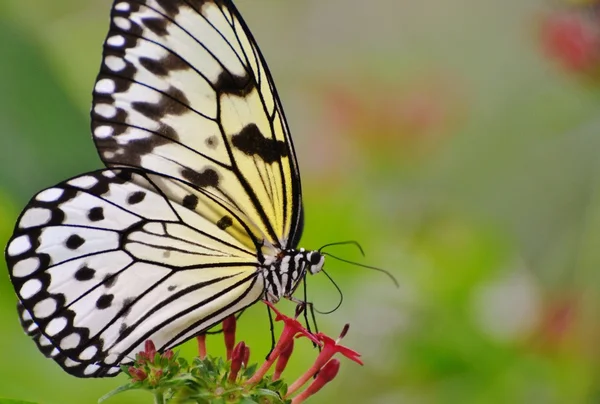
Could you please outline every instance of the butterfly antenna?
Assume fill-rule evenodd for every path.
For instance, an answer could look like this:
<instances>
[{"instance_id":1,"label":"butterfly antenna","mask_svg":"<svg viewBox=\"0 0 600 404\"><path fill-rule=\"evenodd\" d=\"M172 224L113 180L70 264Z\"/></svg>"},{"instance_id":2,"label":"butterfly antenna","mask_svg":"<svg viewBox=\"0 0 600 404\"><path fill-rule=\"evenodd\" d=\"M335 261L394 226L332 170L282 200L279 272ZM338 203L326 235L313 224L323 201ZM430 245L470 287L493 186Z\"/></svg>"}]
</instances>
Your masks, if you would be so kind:
<instances>
[{"instance_id":1,"label":"butterfly antenna","mask_svg":"<svg viewBox=\"0 0 600 404\"><path fill-rule=\"evenodd\" d=\"M340 288L327 272L322 269L321 272L325 274L326 276L331 282L339 293L340 299L337 305L332 310L326 311L320 311L316 309L313 310L317 312L317 313L327 315L325 314L330 314L334 312L342 305L344 297L342 292Z\"/></svg>"},{"instance_id":2,"label":"butterfly antenna","mask_svg":"<svg viewBox=\"0 0 600 404\"><path fill-rule=\"evenodd\" d=\"M376 267L363 264L348 260L341 258L325 252L326 253L322 253L322 254L343 262L351 264L360 267L377 271L381 272L385 274L393 281L397 288L398 286L399 288L399 284L396 278L388 271L381 268Z\"/></svg>"},{"instance_id":3,"label":"butterfly antenna","mask_svg":"<svg viewBox=\"0 0 600 404\"><path fill-rule=\"evenodd\" d=\"M325 248L332 246L345 245L353 245L357 247L363 257L366 256L362 247L357 241L353 240L338 242L330 243L326 244L317 250L320 254Z\"/></svg>"}]
</instances>

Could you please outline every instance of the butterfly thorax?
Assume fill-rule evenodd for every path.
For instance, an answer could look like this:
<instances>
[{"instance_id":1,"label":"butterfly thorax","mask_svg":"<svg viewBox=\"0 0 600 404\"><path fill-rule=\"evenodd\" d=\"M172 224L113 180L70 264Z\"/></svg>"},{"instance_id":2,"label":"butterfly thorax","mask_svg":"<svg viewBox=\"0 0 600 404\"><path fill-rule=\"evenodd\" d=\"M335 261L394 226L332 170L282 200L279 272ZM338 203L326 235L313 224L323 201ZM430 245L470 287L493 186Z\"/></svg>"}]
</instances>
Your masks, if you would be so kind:
<instances>
[{"instance_id":1,"label":"butterfly thorax","mask_svg":"<svg viewBox=\"0 0 600 404\"><path fill-rule=\"evenodd\" d=\"M265 298L270 302L274 303L285 297L290 297L304 278L307 272L315 274L321 271L324 263L324 256L318 251L307 251L302 248L298 250L295 249L283 250L277 255L272 257L265 257L263 269L263 274L265 282Z\"/></svg>"}]
</instances>

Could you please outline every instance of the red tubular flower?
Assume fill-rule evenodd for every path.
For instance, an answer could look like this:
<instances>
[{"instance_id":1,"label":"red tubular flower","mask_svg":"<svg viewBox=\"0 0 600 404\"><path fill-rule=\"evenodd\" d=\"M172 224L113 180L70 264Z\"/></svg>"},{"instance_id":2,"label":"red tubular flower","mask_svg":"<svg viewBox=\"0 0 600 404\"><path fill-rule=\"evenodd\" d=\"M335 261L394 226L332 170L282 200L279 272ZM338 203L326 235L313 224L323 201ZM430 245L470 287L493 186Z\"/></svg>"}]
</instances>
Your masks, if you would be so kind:
<instances>
[{"instance_id":1,"label":"red tubular flower","mask_svg":"<svg viewBox=\"0 0 600 404\"><path fill-rule=\"evenodd\" d=\"M200 359L205 359L207 354L206 347L206 334L201 334L196 337L198 349L198 355Z\"/></svg>"},{"instance_id":2,"label":"red tubular flower","mask_svg":"<svg viewBox=\"0 0 600 404\"><path fill-rule=\"evenodd\" d=\"M304 336L308 338L316 344L319 344L317 337L311 333L295 318L291 318L283 314L276 309L273 304L267 301L263 301L276 313L275 321L284 321L284 330L283 330L278 343L284 341L286 342L291 340L297 336ZM296 312L296 316L301 315L301 310ZM271 357L275 353L275 349L270 355ZM280 350L284 348L283 343Z\"/></svg>"},{"instance_id":3,"label":"red tubular flower","mask_svg":"<svg viewBox=\"0 0 600 404\"><path fill-rule=\"evenodd\" d=\"M339 370L340 365L340 361L336 359L332 359L328 362L327 362L319 372L314 381L301 393L297 396L292 399L292 404L299 404L305 401L306 399L315 394L326 384L333 380L337 374Z\"/></svg>"},{"instance_id":4,"label":"red tubular flower","mask_svg":"<svg viewBox=\"0 0 600 404\"><path fill-rule=\"evenodd\" d=\"M320 370L335 354L339 353L361 365L364 363L359 359L360 355L359 353L344 346L338 344L347 333L350 325L346 324L337 340L334 340L322 333L317 333L316 336L322 346L322 350L321 351L311 368L291 385L289 386L287 396L288 396L295 392Z\"/></svg>"},{"instance_id":5,"label":"red tubular flower","mask_svg":"<svg viewBox=\"0 0 600 404\"><path fill-rule=\"evenodd\" d=\"M245 351L246 351L246 344L242 341L237 344L233 350L231 358L231 366L230 373L228 379L230 382L234 382L236 379L240 369L241 369L243 361Z\"/></svg>"},{"instance_id":6,"label":"red tubular flower","mask_svg":"<svg viewBox=\"0 0 600 404\"><path fill-rule=\"evenodd\" d=\"M323 348L317 359L317 362L321 362L322 365L334 355L334 354L339 353L351 360L352 360L361 365L364 363L359 359L361 355L357 352L342 345L338 344L345 336L349 329L349 325L347 323L337 340L334 340L323 333L319 333L315 336L323 343Z\"/></svg>"},{"instance_id":7,"label":"red tubular flower","mask_svg":"<svg viewBox=\"0 0 600 404\"><path fill-rule=\"evenodd\" d=\"M294 340L292 339L282 350L279 356L275 367L275 371L273 375L272 380L277 380L280 378L281 374L285 369L289 359L293 351L294 345Z\"/></svg>"},{"instance_id":8,"label":"red tubular flower","mask_svg":"<svg viewBox=\"0 0 600 404\"><path fill-rule=\"evenodd\" d=\"M224 339L227 355L227 360L231 360L232 355L235 344L236 323L236 319L234 315L230 315L222 321Z\"/></svg>"},{"instance_id":9,"label":"red tubular flower","mask_svg":"<svg viewBox=\"0 0 600 404\"><path fill-rule=\"evenodd\" d=\"M297 336L304 336L308 338L316 344L319 344L319 340L314 335L304 328L300 322L295 319L285 316L275 308L273 304L267 301L262 301L266 304L276 313L275 321L284 321L284 328L273 350L263 364L247 382L249 384L254 384L260 381L273 364L276 359L280 356L284 348Z\"/></svg>"}]
</instances>

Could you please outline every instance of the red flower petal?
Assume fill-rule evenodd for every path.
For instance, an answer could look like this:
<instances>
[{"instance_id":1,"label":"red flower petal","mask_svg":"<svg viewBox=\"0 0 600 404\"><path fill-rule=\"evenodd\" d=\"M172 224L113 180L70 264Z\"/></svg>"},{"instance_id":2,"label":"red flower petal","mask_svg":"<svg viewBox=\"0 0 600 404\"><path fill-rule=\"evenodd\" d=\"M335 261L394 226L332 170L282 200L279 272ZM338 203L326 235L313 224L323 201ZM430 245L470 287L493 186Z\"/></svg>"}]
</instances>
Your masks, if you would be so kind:
<instances>
[{"instance_id":1,"label":"red flower petal","mask_svg":"<svg viewBox=\"0 0 600 404\"><path fill-rule=\"evenodd\" d=\"M321 354L327 350L328 355L331 351L331 355L330 357L337 353L339 353L351 360L352 360L361 365L365 364L359 359L361 354L347 347L338 344L338 340L335 340L328 336L322 333L317 333L316 335L319 340L323 343L323 348ZM326 355L318 355L323 357Z\"/></svg>"}]
</instances>

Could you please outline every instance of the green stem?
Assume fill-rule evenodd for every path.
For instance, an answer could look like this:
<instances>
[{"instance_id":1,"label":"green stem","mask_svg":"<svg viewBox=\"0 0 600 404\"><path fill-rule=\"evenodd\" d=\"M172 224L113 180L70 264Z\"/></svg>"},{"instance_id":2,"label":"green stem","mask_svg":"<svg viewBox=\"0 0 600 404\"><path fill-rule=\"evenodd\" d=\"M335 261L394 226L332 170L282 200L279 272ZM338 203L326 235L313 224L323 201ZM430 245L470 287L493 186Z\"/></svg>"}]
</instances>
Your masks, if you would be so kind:
<instances>
[{"instance_id":1,"label":"green stem","mask_svg":"<svg viewBox=\"0 0 600 404\"><path fill-rule=\"evenodd\" d=\"M165 404L164 397L162 390L156 390L154 393L154 404Z\"/></svg>"}]
</instances>

